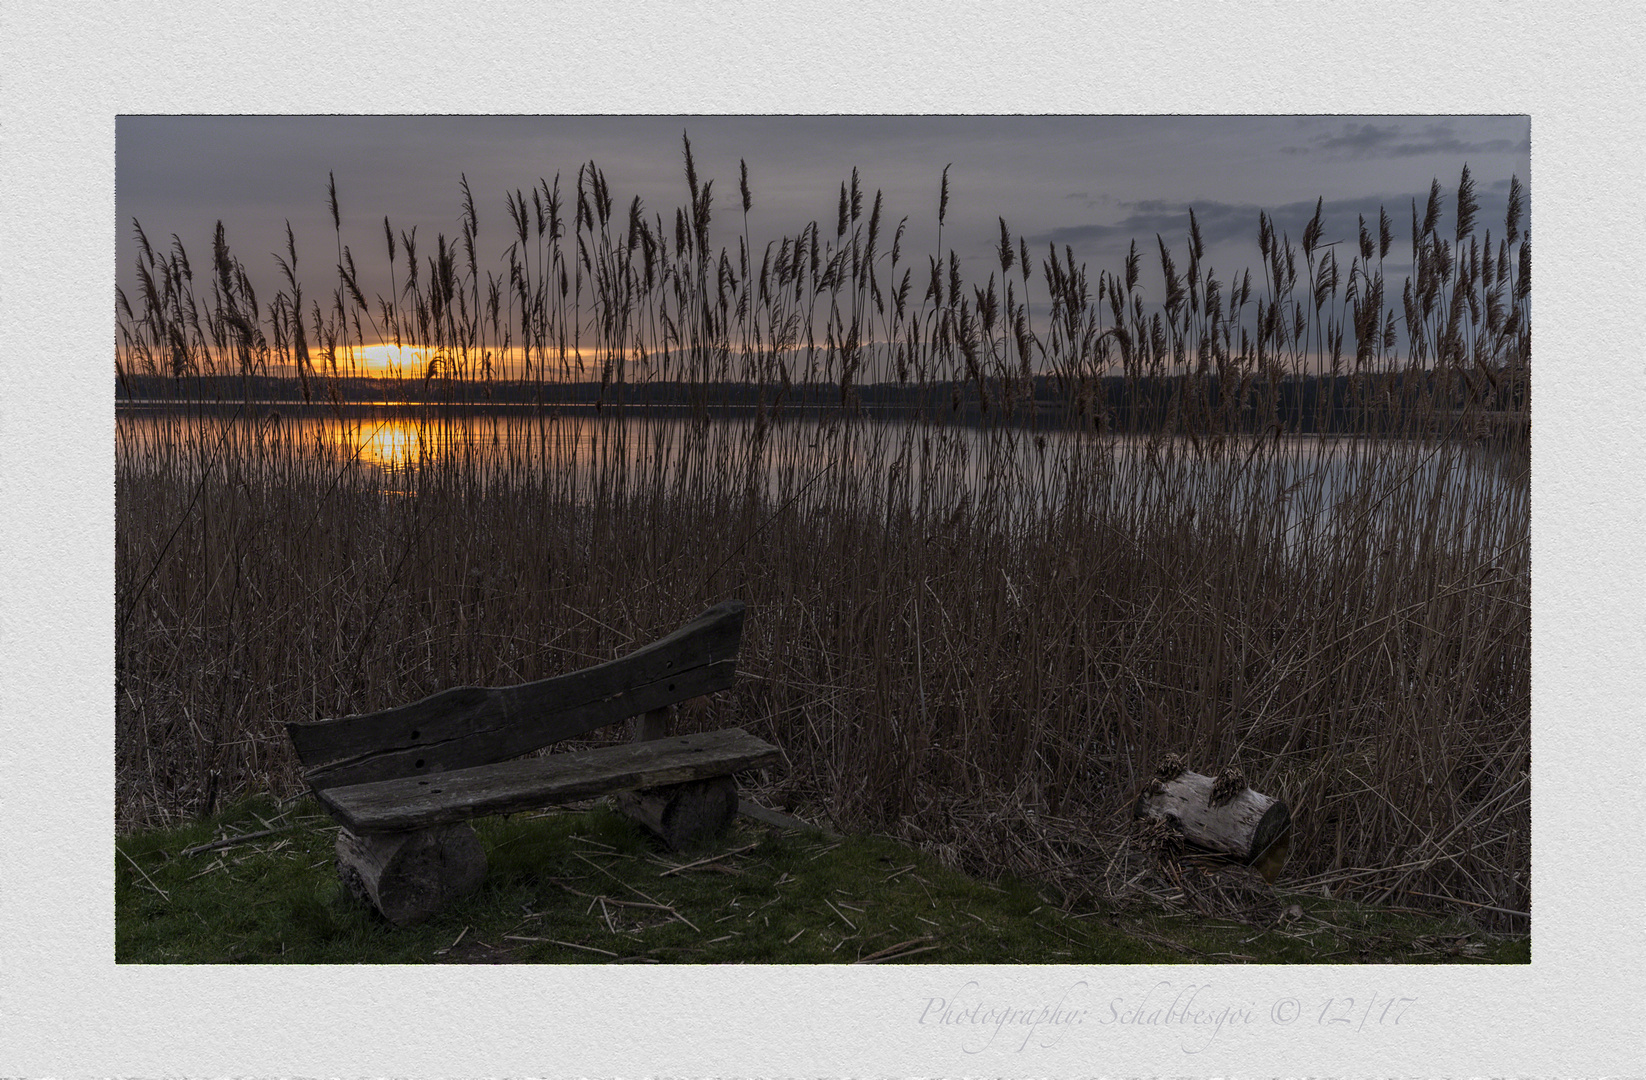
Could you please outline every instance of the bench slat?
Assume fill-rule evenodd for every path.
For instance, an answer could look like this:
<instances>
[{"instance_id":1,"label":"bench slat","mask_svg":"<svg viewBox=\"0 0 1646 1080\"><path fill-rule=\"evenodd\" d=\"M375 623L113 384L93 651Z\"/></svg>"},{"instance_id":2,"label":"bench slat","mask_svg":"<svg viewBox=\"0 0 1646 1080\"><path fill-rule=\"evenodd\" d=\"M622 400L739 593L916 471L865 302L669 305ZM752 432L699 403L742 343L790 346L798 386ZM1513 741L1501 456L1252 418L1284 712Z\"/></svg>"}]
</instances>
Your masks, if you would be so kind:
<instances>
[{"instance_id":1,"label":"bench slat","mask_svg":"<svg viewBox=\"0 0 1646 1080\"><path fill-rule=\"evenodd\" d=\"M732 686L745 606L734 600L716 606L667 637L619 659L551 679L504 688L457 687L405 706L373 713L286 726L298 756L308 769L304 777L315 790L467 768L504 761L626 718Z\"/></svg>"},{"instance_id":2,"label":"bench slat","mask_svg":"<svg viewBox=\"0 0 1646 1080\"><path fill-rule=\"evenodd\" d=\"M515 811L624 791L656 787L781 763L779 749L737 727L708 733L661 739L500 763L426 776L328 788L316 792L331 814L356 834L413 830L457 822L477 816Z\"/></svg>"}]
</instances>

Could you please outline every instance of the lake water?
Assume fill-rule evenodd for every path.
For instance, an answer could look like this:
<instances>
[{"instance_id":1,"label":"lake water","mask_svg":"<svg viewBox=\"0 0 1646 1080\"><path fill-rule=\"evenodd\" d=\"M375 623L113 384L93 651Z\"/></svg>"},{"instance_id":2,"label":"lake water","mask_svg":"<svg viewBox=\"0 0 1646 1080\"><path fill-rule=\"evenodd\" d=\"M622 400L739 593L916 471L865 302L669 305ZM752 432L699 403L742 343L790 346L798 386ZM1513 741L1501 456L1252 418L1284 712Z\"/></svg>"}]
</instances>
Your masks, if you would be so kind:
<instances>
[{"instance_id":1,"label":"lake water","mask_svg":"<svg viewBox=\"0 0 1646 1080\"><path fill-rule=\"evenodd\" d=\"M766 423L750 414L706 421L680 415L552 413L519 408L470 408L447 414L390 405L352 405L341 414L264 403L249 420L230 411L204 415L122 405L117 411L118 455L124 470L154 467L196 476L202 461L229 462L250 483L351 472L395 496L413 496L431 482L524 485L576 501L655 484L666 490L738 490L775 504L805 496L944 511L983 503L1018 515L1093 499L1126 513L1233 513L1255 504L1290 529L1304 522L1325 530L1415 497L1455 519L1460 531L1484 515L1499 538L1525 530L1528 490L1524 459L1466 441L1428 443L1314 436L1200 441L958 424L932 425L898 416L792 416Z\"/></svg>"}]
</instances>

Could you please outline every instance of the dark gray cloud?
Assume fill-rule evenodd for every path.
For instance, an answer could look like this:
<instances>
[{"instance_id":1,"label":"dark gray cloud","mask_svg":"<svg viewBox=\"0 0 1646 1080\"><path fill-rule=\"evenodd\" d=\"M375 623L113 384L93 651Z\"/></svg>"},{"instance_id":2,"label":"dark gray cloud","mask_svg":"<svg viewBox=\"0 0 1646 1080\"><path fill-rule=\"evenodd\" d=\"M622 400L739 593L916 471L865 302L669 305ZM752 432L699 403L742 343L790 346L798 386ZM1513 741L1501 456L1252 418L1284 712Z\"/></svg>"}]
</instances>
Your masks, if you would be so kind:
<instances>
[{"instance_id":1,"label":"dark gray cloud","mask_svg":"<svg viewBox=\"0 0 1646 1080\"><path fill-rule=\"evenodd\" d=\"M1029 238L1034 245L1066 244L1079 250L1108 249L1135 239L1142 243L1160 236L1171 246L1178 246L1189 237L1191 208L1205 243L1209 246L1247 242L1256 250L1260 215L1267 212L1277 232L1297 240L1317 210L1317 201L1296 201L1283 204L1204 202L1188 205L1146 199L1129 205L1130 213L1115 223L1069 225ZM1420 196L1383 194L1346 199L1325 199L1320 207L1325 242L1357 240L1362 218L1374 238L1378 232L1381 211L1389 215L1395 240L1409 242L1411 238L1411 206L1415 198L1420 214L1426 209L1427 191ZM1455 220L1455 189L1442 188L1442 231ZM1482 219L1488 227L1504 213L1503 205L1495 206L1496 213ZM1507 183L1493 187L1493 192L1507 191ZM1483 209L1494 209L1483 201Z\"/></svg>"},{"instance_id":2,"label":"dark gray cloud","mask_svg":"<svg viewBox=\"0 0 1646 1080\"><path fill-rule=\"evenodd\" d=\"M1510 154L1529 151L1529 135L1523 134L1470 139L1459 132L1458 125L1450 120L1440 120L1414 128L1408 124L1350 120L1336 130L1322 132L1303 145L1285 146L1282 151L1288 155L1339 154L1350 158L1381 157L1400 158L1426 156L1446 156L1463 157L1473 154ZM1504 121L1512 126L1517 121L1523 130L1529 125L1526 118L1504 117Z\"/></svg>"},{"instance_id":3,"label":"dark gray cloud","mask_svg":"<svg viewBox=\"0 0 1646 1080\"><path fill-rule=\"evenodd\" d=\"M1136 241L1148 269L1144 282L1158 284L1158 239L1163 241L1181 266L1190 236L1190 205L1144 200L1129 205L1127 215L1113 223L1069 225L1029 239L1042 256L1048 244L1094 254L1094 268L1118 272L1132 241ZM1297 244L1318 206L1314 200L1272 205L1207 201L1192 206L1207 252L1207 263L1225 279L1259 263L1259 215L1267 212L1278 236ZM1321 245L1340 245L1336 256L1344 266L1358 253L1359 229L1363 220L1374 245L1379 240L1381 211L1390 218L1392 242L1383 270L1396 280L1410 268L1400 259L1409 259L1414 199L1419 217L1426 211L1427 191L1418 196L1386 194L1324 200L1320 207L1323 230ZM1507 183L1480 194L1479 228L1501 239L1507 200ZM1438 226L1443 237L1455 228L1455 187L1442 189L1442 210Z\"/></svg>"}]
</instances>

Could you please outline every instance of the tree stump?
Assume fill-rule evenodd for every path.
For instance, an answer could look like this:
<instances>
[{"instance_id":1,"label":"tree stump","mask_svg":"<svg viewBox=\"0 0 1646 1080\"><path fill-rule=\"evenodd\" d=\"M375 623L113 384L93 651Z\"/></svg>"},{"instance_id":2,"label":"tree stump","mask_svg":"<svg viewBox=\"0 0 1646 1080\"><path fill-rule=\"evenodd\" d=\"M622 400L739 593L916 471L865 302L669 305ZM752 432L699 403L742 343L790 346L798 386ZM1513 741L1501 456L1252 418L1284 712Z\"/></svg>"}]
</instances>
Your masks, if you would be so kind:
<instances>
[{"instance_id":1,"label":"tree stump","mask_svg":"<svg viewBox=\"0 0 1646 1080\"><path fill-rule=\"evenodd\" d=\"M732 777L723 775L704 780L633 792L626 792L613 796L613 804L617 809L656 836L671 850L682 850L719 835L730 825L738 810L737 785Z\"/></svg>"},{"instance_id":2,"label":"tree stump","mask_svg":"<svg viewBox=\"0 0 1646 1080\"><path fill-rule=\"evenodd\" d=\"M1135 817L1161 819L1171 823L1189 843L1230 856L1257 869L1267 881L1273 881L1284 863L1289 845L1291 818L1286 804L1243 785L1243 781L1231 785L1226 778L1216 778L1184 770L1173 776L1159 776L1143 789L1134 808Z\"/></svg>"},{"instance_id":3,"label":"tree stump","mask_svg":"<svg viewBox=\"0 0 1646 1080\"><path fill-rule=\"evenodd\" d=\"M392 923L401 927L422 922L452 901L477 890L485 876L487 861L483 847L470 825L461 823L414 831L357 836L346 829L340 830L336 844L338 873L344 885L353 895L371 904Z\"/></svg>"},{"instance_id":4,"label":"tree stump","mask_svg":"<svg viewBox=\"0 0 1646 1080\"><path fill-rule=\"evenodd\" d=\"M730 775L724 775L701 780L613 795L612 803L615 808L660 839L671 850L681 850L718 835L728 827L739 809L736 783ZM641 742L664 738L669 735L670 709L661 708L634 718L630 725L634 741Z\"/></svg>"}]
</instances>

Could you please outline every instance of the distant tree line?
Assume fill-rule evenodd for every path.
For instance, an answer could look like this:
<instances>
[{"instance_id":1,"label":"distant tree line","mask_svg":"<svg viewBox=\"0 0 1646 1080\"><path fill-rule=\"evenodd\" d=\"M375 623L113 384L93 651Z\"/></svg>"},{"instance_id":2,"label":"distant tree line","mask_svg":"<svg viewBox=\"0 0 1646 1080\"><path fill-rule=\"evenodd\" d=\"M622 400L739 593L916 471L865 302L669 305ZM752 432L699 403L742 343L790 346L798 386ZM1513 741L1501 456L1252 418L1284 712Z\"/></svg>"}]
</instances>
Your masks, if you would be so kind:
<instances>
[{"instance_id":1,"label":"distant tree line","mask_svg":"<svg viewBox=\"0 0 1646 1080\"><path fill-rule=\"evenodd\" d=\"M1386 436L1443 430L1445 417L1468 402L1474 414L1506 419L1526 411L1526 380L1492 372L1484 387L1446 386L1455 374L1444 370L1337 376L1298 374L1228 392L1216 375L1109 376L1073 381L1049 374L1028 379L970 380L923 384L875 383L842 387L832 383L773 385L732 381L701 383L678 381L627 384L509 380L481 382L342 376L326 381L324 394L307 396L298 378L273 376L127 374L116 385L116 401L219 410L246 405L322 411L384 403L399 406L439 406L460 411L471 407L516 406L580 412L671 411L721 417L756 410L814 415L838 411L900 414L974 425L1002 424L1052 429L1074 428L1121 433L1161 431L1180 434L1357 433Z\"/></svg>"}]
</instances>

